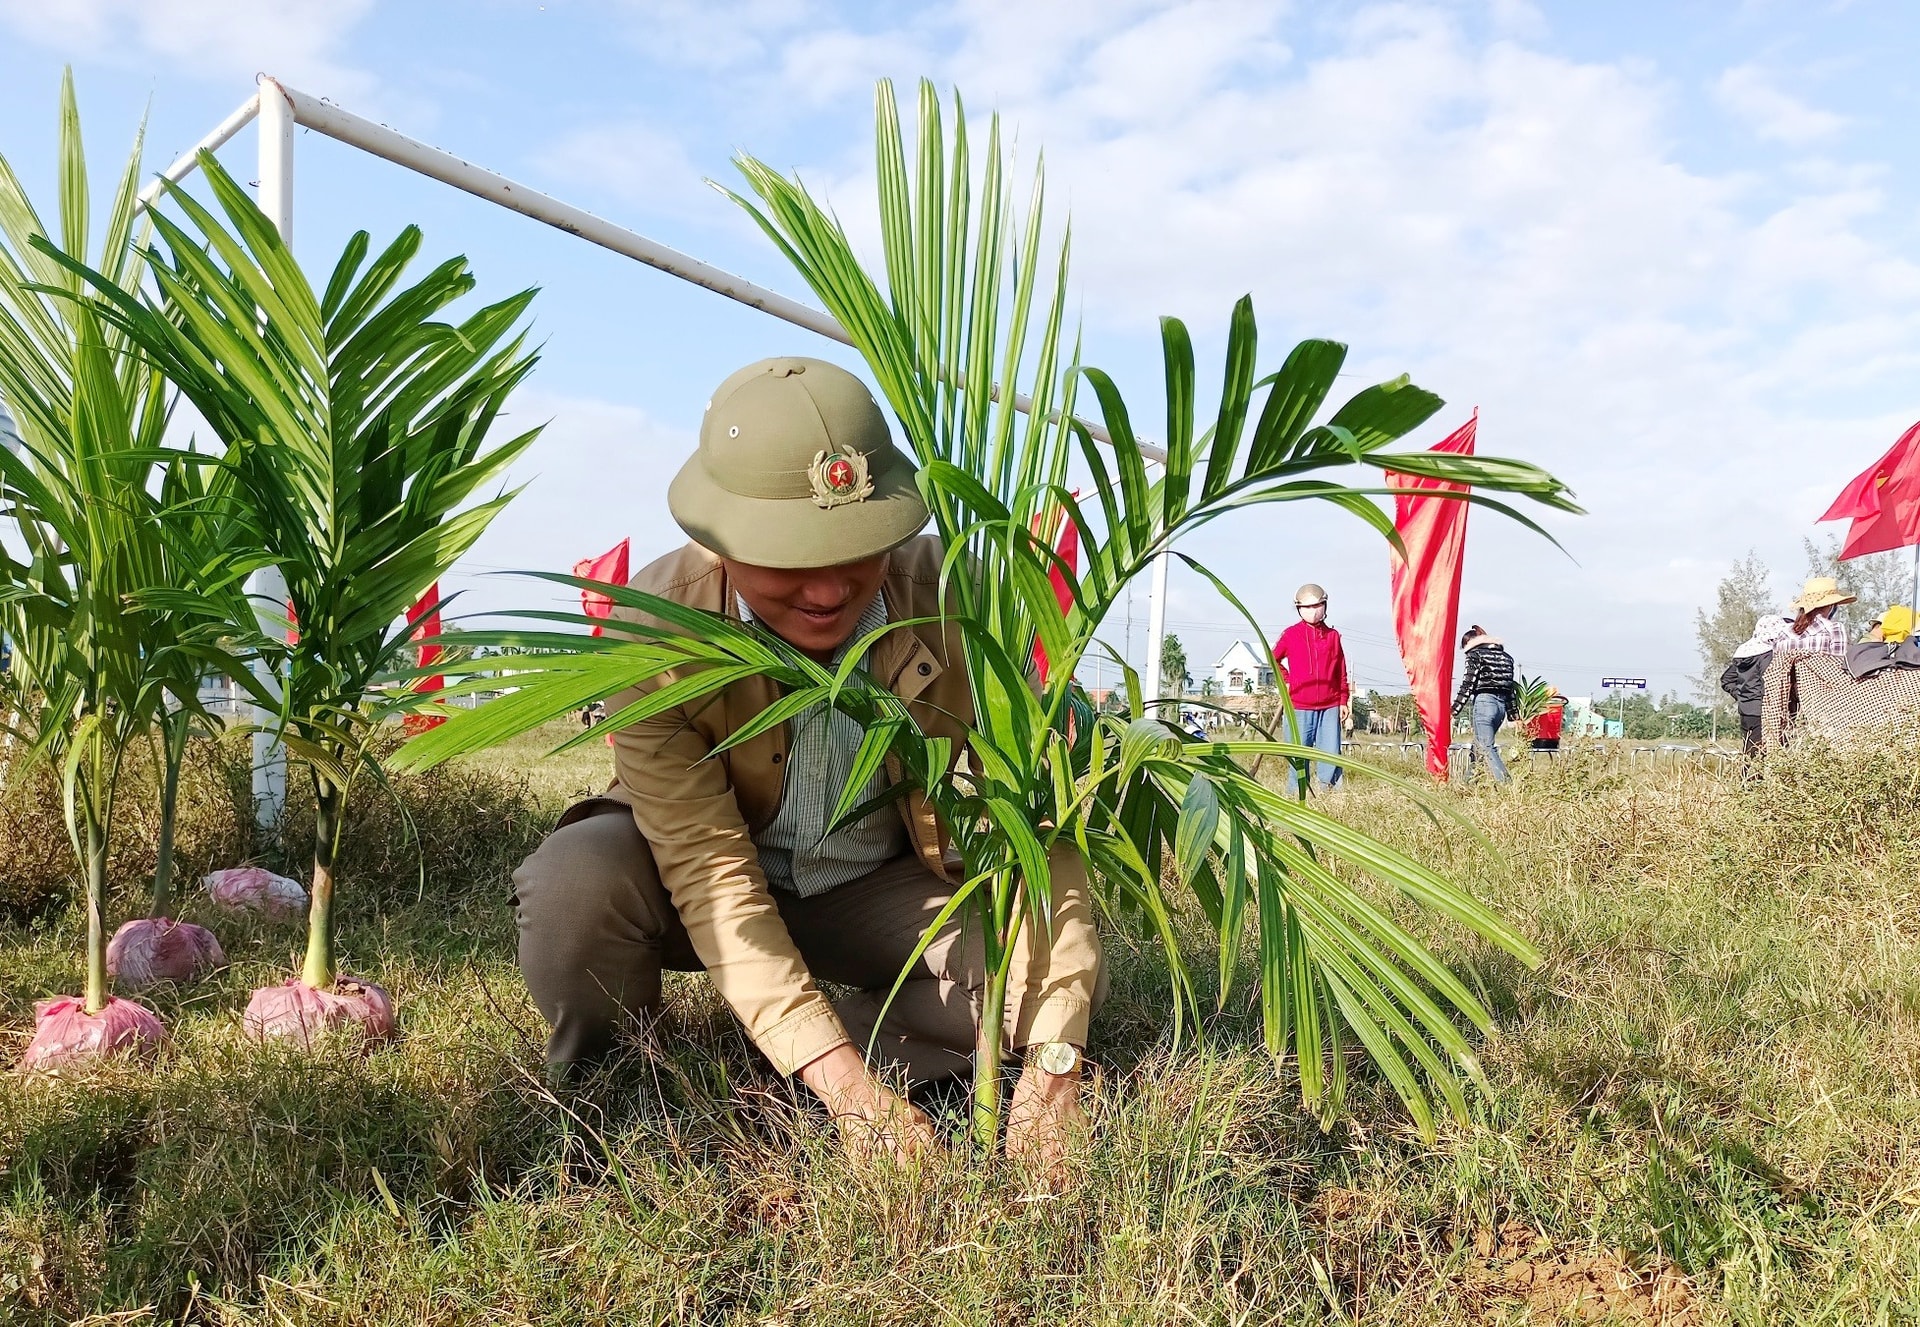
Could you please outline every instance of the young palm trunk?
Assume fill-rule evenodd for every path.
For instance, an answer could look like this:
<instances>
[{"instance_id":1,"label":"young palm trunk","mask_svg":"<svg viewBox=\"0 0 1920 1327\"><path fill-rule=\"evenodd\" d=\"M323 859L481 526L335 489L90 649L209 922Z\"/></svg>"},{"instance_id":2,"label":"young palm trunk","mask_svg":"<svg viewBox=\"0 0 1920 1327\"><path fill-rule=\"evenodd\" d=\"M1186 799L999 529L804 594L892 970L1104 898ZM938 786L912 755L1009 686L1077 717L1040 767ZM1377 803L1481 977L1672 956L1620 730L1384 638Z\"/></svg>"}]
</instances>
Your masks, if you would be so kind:
<instances>
[{"instance_id":1,"label":"young palm trunk","mask_svg":"<svg viewBox=\"0 0 1920 1327\"><path fill-rule=\"evenodd\" d=\"M983 1156L991 1154L999 1138L1007 995L1022 900L1018 875L1004 875L994 880L994 887L980 895L987 979L977 1033L974 1087L973 1131L976 1148Z\"/></svg>"},{"instance_id":2,"label":"young palm trunk","mask_svg":"<svg viewBox=\"0 0 1920 1327\"><path fill-rule=\"evenodd\" d=\"M87 937L84 1000L87 1014L98 1014L106 1007L109 997L106 957L107 937L104 921L104 907L107 890L106 833L90 796L84 796L81 800L85 820Z\"/></svg>"},{"instance_id":3,"label":"young palm trunk","mask_svg":"<svg viewBox=\"0 0 1920 1327\"><path fill-rule=\"evenodd\" d=\"M168 726L164 754L164 769L158 843L152 893L151 916L155 918L172 918L173 900L171 883L178 789L189 729L183 715L176 715L174 724Z\"/></svg>"},{"instance_id":4,"label":"young palm trunk","mask_svg":"<svg viewBox=\"0 0 1920 1327\"><path fill-rule=\"evenodd\" d=\"M317 770L314 775L316 816L309 921L308 944L302 978L306 985L318 989L330 988L336 979L333 918L334 868L342 827L341 814L345 793Z\"/></svg>"},{"instance_id":5,"label":"young palm trunk","mask_svg":"<svg viewBox=\"0 0 1920 1327\"><path fill-rule=\"evenodd\" d=\"M991 1154L998 1140L1001 1103L1001 1088L1005 1011L1009 969L1006 955L1002 954L990 960L977 1037L973 1092L973 1132L976 1149L983 1156Z\"/></svg>"}]
</instances>

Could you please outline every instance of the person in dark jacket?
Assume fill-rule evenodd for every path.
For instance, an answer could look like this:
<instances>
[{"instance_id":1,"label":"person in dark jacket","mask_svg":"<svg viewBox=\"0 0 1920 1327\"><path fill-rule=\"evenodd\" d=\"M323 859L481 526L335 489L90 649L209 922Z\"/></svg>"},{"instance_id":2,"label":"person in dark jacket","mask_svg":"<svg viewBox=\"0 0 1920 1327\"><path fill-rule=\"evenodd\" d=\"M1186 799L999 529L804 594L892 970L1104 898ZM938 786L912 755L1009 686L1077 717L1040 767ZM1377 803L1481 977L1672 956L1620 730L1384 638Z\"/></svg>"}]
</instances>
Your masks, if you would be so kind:
<instances>
[{"instance_id":1,"label":"person in dark jacket","mask_svg":"<svg viewBox=\"0 0 1920 1327\"><path fill-rule=\"evenodd\" d=\"M1721 675L1720 686L1735 703L1742 735L1744 752L1750 757L1759 751L1761 743L1761 712L1764 695L1764 674L1774 655L1774 643L1757 635L1738 647L1733 658Z\"/></svg>"},{"instance_id":2,"label":"person in dark jacket","mask_svg":"<svg viewBox=\"0 0 1920 1327\"><path fill-rule=\"evenodd\" d=\"M1484 758L1496 783L1508 783L1508 773L1494 740L1514 704L1515 663L1500 641L1475 624L1464 633L1460 642L1465 653L1466 668L1454 700L1453 710L1456 715L1467 710L1472 729L1475 753Z\"/></svg>"}]
</instances>

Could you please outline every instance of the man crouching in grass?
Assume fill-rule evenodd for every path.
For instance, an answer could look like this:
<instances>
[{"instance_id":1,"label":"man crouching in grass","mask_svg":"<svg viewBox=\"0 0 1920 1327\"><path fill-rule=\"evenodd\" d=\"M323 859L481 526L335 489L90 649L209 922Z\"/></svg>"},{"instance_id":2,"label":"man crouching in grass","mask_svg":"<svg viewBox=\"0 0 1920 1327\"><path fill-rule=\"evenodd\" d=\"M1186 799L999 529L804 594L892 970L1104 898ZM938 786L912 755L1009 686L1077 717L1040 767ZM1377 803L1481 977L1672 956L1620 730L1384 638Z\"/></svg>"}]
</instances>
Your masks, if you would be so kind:
<instances>
[{"instance_id":1,"label":"man crouching in grass","mask_svg":"<svg viewBox=\"0 0 1920 1327\"><path fill-rule=\"evenodd\" d=\"M913 792L830 834L825 833L863 736L856 720L821 706L713 758L709 753L779 697L771 680L756 677L614 733L616 782L606 795L575 806L514 876L521 969L549 1025L548 1064L561 1071L604 1057L622 1026L659 1006L662 969L705 970L758 1047L782 1074L797 1075L827 1105L851 1149L903 1156L937 1145L928 1117L888 1085L946 1079L969 1071L986 974L978 925L964 908L916 960L890 1005L886 995L958 882L948 833L922 795ZM828 666L885 623L939 616L940 542L916 536L928 520L907 457L893 446L881 411L858 378L821 360L782 357L749 365L720 384L704 415L698 449L670 486L669 508L692 542L636 573L631 586L678 603L751 621ZM1084 1126L1079 1055L1102 990L1102 960L1081 860L1068 848L1053 857L1053 933L1026 926L1009 985L1005 1044L1025 1061L1005 1130L1007 1154L1056 1173L1069 1139ZM925 733L960 741L973 714L958 633L937 623L899 628L874 643L863 668L903 700ZM851 997L830 1004L817 980L856 988ZM876 796L888 786L884 768L863 795ZM611 701L612 713L638 698L634 690Z\"/></svg>"}]
</instances>

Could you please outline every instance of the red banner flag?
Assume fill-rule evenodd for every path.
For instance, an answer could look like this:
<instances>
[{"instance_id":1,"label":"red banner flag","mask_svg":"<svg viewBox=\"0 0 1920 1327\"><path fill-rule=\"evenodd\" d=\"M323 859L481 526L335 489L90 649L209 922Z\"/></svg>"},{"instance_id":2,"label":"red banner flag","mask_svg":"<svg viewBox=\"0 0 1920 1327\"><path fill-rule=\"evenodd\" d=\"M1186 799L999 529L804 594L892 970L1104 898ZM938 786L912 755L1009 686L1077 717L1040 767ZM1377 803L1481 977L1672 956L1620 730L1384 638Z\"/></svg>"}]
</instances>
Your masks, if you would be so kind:
<instances>
[{"instance_id":1,"label":"red banner flag","mask_svg":"<svg viewBox=\"0 0 1920 1327\"><path fill-rule=\"evenodd\" d=\"M1852 520L1839 557L1843 559L1920 544L1920 444L1920 423L1910 428L1878 462L1849 483L1819 521Z\"/></svg>"},{"instance_id":2,"label":"red banner flag","mask_svg":"<svg viewBox=\"0 0 1920 1327\"><path fill-rule=\"evenodd\" d=\"M1078 527L1066 515L1064 509L1055 509L1049 516L1057 514L1062 526L1056 547L1057 554L1076 574L1079 542ZM1072 589L1063 570L1057 565L1049 565L1049 580L1063 614L1071 611L1074 600ZM1044 685L1048 675L1049 667L1047 654L1037 638L1034 647L1034 660L1040 680ZM1036 530L1041 522L1040 518L1035 519ZM1077 499L1078 489L1073 493Z\"/></svg>"},{"instance_id":3,"label":"red banner flag","mask_svg":"<svg viewBox=\"0 0 1920 1327\"><path fill-rule=\"evenodd\" d=\"M599 557L583 560L574 565L573 574L578 577L624 587L629 579L629 553L630 539L623 539L620 543ZM584 615L596 618L606 618L611 614L612 598L602 592L582 589L581 593ZM602 634L602 627L595 625L591 635L598 636Z\"/></svg>"},{"instance_id":4,"label":"red banner flag","mask_svg":"<svg viewBox=\"0 0 1920 1327\"><path fill-rule=\"evenodd\" d=\"M411 629L409 639L415 642L437 640L441 632L439 608L440 594L436 581L407 612L407 621ZM403 717L403 729L410 736L447 722L445 715L411 714ZM437 643L417 645L418 666L425 667L436 663L444 653L444 647ZM411 690L430 695L445 688L445 675L433 675L414 681Z\"/></svg>"},{"instance_id":5,"label":"red banner flag","mask_svg":"<svg viewBox=\"0 0 1920 1327\"><path fill-rule=\"evenodd\" d=\"M1438 779L1446 779L1451 731L1450 705L1453 683L1454 639L1457 626L1468 503L1455 499L1402 493L1396 496L1395 527L1406 549L1406 557L1390 551L1392 598L1395 628L1403 660L1426 734L1428 770ZM1478 409L1467 423L1429 450L1464 455L1474 454ZM1429 478L1388 472L1385 477L1389 487L1466 493L1467 486Z\"/></svg>"}]
</instances>

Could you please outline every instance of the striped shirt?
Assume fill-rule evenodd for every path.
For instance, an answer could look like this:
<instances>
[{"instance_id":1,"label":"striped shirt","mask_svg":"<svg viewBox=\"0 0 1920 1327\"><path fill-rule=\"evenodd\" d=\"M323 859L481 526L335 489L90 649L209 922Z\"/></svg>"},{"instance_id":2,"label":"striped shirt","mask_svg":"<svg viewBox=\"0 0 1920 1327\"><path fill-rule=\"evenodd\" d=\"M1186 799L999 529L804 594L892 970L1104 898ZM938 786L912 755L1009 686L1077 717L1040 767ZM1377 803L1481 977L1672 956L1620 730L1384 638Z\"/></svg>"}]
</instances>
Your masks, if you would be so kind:
<instances>
[{"instance_id":1,"label":"striped shirt","mask_svg":"<svg viewBox=\"0 0 1920 1327\"><path fill-rule=\"evenodd\" d=\"M812 897L855 880L910 849L906 829L896 806L888 805L828 836L826 831L852 769L864 731L856 719L821 704L793 718L780 805L773 821L753 837L768 884L801 897ZM888 623L884 596L876 593L847 640L833 656L830 666L839 667L854 643ZM888 786L884 769L877 770L858 800L878 796ZM750 608L739 600L742 621L754 621Z\"/></svg>"}]
</instances>

